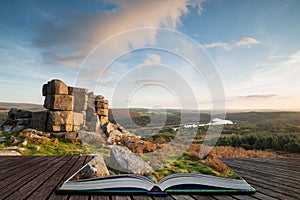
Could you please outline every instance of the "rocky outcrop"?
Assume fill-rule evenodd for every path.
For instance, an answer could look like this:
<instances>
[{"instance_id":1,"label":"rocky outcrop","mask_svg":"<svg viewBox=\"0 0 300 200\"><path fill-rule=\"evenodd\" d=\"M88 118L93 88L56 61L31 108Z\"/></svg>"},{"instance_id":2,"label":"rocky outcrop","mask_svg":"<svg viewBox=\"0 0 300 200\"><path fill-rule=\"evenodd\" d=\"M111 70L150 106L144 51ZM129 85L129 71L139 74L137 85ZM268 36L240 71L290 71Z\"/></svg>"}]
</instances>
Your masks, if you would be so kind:
<instances>
[{"instance_id":1,"label":"rocky outcrop","mask_svg":"<svg viewBox=\"0 0 300 200\"><path fill-rule=\"evenodd\" d=\"M110 157L109 166L119 171L127 173L142 174L140 175L149 174L153 172L153 171L152 167L147 163L144 161L139 157L132 153L128 148L116 145L113 145L110 150Z\"/></svg>"},{"instance_id":2,"label":"rocky outcrop","mask_svg":"<svg viewBox=\"0 0 300 200\"><path fill-rule=\"evenodd\" d=\"M42 94L45 98L44 101L44 107L48 110L34 112L12 108L8 113L9 118L1 124L1 127L5 132L20 131L25 128L33 128L39 130L51 132L77 132L80 130L85 130L91 132L97 132L101 126L108 123L108 100L105 100L102 95L95 96L93 92L89 93L87 89L74 87L69 86L60 80L54 79L44 84L42 88Z\"/></svg>"},{"instance_id":3,"label":"rocky outcrop","mask_svg":"<svg viewBox=\"0 0 300 200\"><path fill-rule=\"evenodd\" d=\"M17 132L22 130L31 126L32 122L32 117L33 113L30 111L23 110L15 108L12 108L8 113L8 118L1 123L1 128L6 132Z\"/></svg>"},{"instance_id":4,"label":"rocky outcrop","mask_svg":"<svg viewBox=\"0 0 300 200\"><path fill-rule=\"evenodd\" d=\"M94 131L98 131L100 124L100 119L103 124L108 122L108 101L103 99L105 98L100 95L96 96L92 93L89 94L87 89L83 88L79 88L68 86L63 82L55 79L50 81L43 86L43 95L45 98L44 107L48 109L45 130L52 132L61 132L59 131L71 132L72 131L77 132L80 130ZM42 125L42 122L38 123ZM36 124L35 127L39 127Z\"/></svg>"}]
</instances>

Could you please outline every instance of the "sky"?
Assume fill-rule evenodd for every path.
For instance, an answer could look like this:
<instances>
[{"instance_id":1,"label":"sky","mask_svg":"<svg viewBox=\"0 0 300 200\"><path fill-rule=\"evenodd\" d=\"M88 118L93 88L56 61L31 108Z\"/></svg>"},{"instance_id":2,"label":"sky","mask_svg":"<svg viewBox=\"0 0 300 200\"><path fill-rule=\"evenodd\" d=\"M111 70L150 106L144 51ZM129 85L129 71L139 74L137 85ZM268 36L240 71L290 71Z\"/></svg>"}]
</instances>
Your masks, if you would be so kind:
<instances>
[{"instance_id":1,"label":"sky","mask_svg":"<svg viewBox=\"0 0 300 200\"><path fill-rule=\"evenodd\" d=\"M43 84L52 79L60 79L69 85L87 88L97 94L102 94L109 100L112 107L184 108L191 109L207 109L225 106L226 109L251 109L300 110L300 25L300 0L172 0L89 0L51 1L25 0L1 0L0 7L0 102L16 102L44 104L41 89Z\"/></svg>"}]
</instances>

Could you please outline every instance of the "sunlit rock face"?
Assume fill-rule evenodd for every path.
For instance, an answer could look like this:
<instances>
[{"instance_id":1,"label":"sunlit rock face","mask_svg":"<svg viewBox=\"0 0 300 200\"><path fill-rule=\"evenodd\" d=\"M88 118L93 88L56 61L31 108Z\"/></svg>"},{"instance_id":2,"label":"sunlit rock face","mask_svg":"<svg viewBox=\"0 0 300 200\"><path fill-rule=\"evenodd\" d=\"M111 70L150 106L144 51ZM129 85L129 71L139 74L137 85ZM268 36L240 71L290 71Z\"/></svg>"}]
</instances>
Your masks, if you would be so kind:
<instances>
[{"instance_id":1,"label":"sunlit rock face","mask_svg":"<svg viewBox=\"0 0 300 200\"><path fill-rule=\"evenodd\" d=\"M143 175L152 173L153 171L152 167L141 158L134 154L126 147L119 146L114 144L111 148L110 153L110 159L109 166L121 172L139 174Z\"/></svg>"}]
</instances>

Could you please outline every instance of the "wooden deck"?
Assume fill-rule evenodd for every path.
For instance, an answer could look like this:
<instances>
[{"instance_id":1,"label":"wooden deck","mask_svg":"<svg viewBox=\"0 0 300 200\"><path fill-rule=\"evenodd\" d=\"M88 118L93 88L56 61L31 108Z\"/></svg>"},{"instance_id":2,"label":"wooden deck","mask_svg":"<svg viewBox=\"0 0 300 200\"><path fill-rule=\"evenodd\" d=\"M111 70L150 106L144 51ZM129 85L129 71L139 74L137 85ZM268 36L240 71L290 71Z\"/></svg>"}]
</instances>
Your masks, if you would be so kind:
<instances>
[{"instance_id":1,"label":"wooden deck","mask_svg":"<svg viewBox=\"0 0 300 200\"><path fill-rule=\"evenodd\" d=\"M15 200L20 199L85 199L93 200L102 199L110 200L119 199L168 199L186 199L251 199L300 199L300 159L293 158L279 159L223 159L222 161L230 167L237 173L244 178L258 191L254 194L248 195L182 195L154 196L120 196L88 195L58 195L54 192L64 181L82 166L89 161L90 157L84 156L40 157L30 157L0 157L0 199L11 199Z\"/></svg>"}]
</instances>

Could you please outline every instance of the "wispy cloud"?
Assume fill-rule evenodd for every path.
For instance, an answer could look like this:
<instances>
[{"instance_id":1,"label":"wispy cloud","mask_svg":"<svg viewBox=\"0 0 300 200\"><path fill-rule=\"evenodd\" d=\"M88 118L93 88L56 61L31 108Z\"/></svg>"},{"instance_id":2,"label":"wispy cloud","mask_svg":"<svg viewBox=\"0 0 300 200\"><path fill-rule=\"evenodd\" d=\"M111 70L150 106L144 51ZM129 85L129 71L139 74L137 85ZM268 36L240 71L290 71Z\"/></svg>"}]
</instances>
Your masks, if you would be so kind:
<instances>
[{"instance_id":1,"label":"wispy cloud","mask_svg":"<svg viewBox=\"0 0 300 200\"><path fill-rule=\"evenodd\" d=\"M144 64L159 63L161 62L161 57L159 55L155 54L147 54L147 58L148 59L144 60Z\"/></svg>"},{"instance_id":2,"label":"wispy cloud","mask_svg":"<svg viewBox=\"0 0 300 200\"><path fill-rule=\"evenodd\" d=\"M237 98L250 99L266 99L278 97L277 95L273 94L262 94L264 95L258 94L253 94L255 95L250 95L240 96Z\"/></svg>"},{"instance_id":3,"label":"wispy cloud","mask_svg":"<svg viewBox=\"0 0 300 200\"><path fill-rule=\"evenodd\" d=\"M300 61L300 49L294 53L286 57L286 59L278 63L270 63L264 67L258 68L252 72L251 79L241 83L234 89L238 92L244 91L259 93L267 91L271 92L274 94L299 94L300 90L299 86L300 84L300 80L295 77L296 74L300 74L300 67L299 69Z\"/></svg>"},{"instance_id":4,"label":"wispy cloud","mask_svg":"<svg viewBox=\"0 0 300 200\"><path fill-rule=\"evenodd\" d=\"M254 45L256 45L262 43L258 40L250 37L245 37L238 41L225 43L226 42L216 42L204 45L205 48L214 48L219 47L227 51L232 49L236 47L243 48L250 48Z\"/></svg>"}]
</instances>

